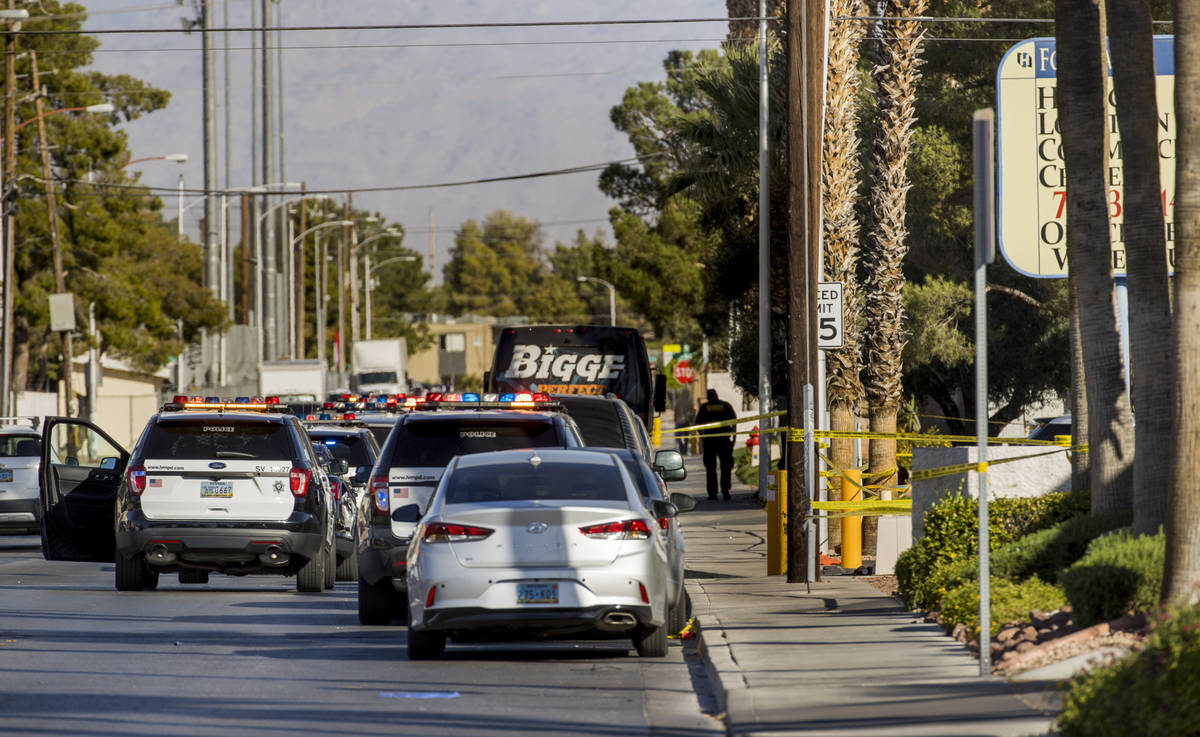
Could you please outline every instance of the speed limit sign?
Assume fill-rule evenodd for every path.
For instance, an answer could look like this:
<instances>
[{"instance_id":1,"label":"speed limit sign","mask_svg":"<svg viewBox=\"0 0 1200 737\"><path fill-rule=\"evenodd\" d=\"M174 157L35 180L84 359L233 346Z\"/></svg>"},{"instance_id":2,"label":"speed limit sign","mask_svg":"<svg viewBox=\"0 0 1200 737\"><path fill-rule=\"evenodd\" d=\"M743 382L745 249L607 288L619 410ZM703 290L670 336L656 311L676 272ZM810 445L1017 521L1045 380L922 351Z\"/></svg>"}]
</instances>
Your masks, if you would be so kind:
<instances>
[{"instance_id":1,"label":"speed limit sign","mask_svg":"<svg viewBox=\"0 0 1200 737\"><path fill-rule=\"evenodd\" d=\"M825 350L842 348L844 343L843 318L844 313L843 302L843 284L839 282L820 282L818 286L817 311L817 323L818 349Z\"/></svg>"}]
</instances>

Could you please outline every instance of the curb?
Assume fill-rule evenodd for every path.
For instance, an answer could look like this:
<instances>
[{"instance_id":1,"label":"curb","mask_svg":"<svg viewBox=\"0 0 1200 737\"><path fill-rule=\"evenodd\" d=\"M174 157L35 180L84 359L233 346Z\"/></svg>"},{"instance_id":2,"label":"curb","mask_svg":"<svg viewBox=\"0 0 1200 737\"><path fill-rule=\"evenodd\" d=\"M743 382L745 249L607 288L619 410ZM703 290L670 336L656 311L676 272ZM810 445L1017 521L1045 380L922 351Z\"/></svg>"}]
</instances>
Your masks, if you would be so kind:
<instances>
[{"instance_id":1,"label":"curb","mask_svg":"<svg viewBox=\"0 0 1200 737\"><path fill-rule=\"evenodd\" d=\"M739 689L736 675L739 669L718 618L709 611L708 596L701 584L693 580L686 580L685 584L693 605L693 616L698 627L697 642L697 654L701 659L719 711L717 716L726 724L727 733L731 728L729 714L731 690Z\"/></svg>"}]
</instances>

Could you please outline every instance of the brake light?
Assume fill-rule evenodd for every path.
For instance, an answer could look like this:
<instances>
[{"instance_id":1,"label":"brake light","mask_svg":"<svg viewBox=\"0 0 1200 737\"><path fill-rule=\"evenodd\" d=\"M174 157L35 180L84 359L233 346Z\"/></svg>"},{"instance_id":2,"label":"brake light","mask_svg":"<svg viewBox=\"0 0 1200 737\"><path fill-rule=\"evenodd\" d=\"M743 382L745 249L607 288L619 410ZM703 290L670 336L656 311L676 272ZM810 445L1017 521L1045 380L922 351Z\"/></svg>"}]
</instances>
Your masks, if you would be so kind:
<instances>
[{"instance_id":1,"label":"brake light","mask_svg":"<svg viewBox=\"0 0 1200 737\"><path fill-rule=\"evenodd\" d=\"M370 486L372 497L372 502L376 511L383 514L388 514L390 511L390 491L387 477L383 476L376 476L371 479Z\"/></svg>"},{"instance_id":2,"label":"brake light","mask_svg":"<svg viewBox=\"0 0 1200 737\"><path fill-rule=\"evenodd\" d=\"M436 586L431 586L428 593L425 605L427 609L434 605L436 591Z\"/></svg>"},{"instance_id":3,"label":"brake light","mask_svg":"<svg viewBox=\"0 0 1200 737\"><path fill-rule=\"evenodd\" d=\"M649 603L649 598L647 590L643 583L639 583L639 589L641 600L645 603Z\"/></svg>"},{"instance_id":4,"label":"brake light","mask_svg":"<svg viewBox=\"0 0 1200 737\"><path fill-rule=\"evenodd\" d=\"M618 540L633 539L646 539L650 537L649 525L645 519L632 519L598 524L579 528L582 534L591 538Z\"/></svg>"},{"instance_id":5,"label":"brake light","mask_svg":"<svg viewBox=\"0 0 1200 737\"><path fill-rule=\"evenodd\" d=\"M308 487L312 479L312 471L306 468L301 468L293 467L290 472L290 489L292 494L296 497L305 497Z\"/></svg>"},{"instance_id":6,"label":"brake light","mask_svg":"<svg viewBox=\"0 0 1200 737\"><path fill-rule=\"evenodd\" d=\"M126 477L129 493L133 496L139 496L145 491L146 485L146 471L144 466L137 465L127 467L126 472Z\"/></svg>"},{"instance_id":7,"label":"brake light","mask_svg":"<svg viewBox=\"0 0 1200 737\"><path fill-rule=\"evenodd\" d=\"M341 482L336 479L330 479L331 488L333 495L334 501L340 501L341 490Z\"/></svg>"},{"instance_id":8,"label":"brake light","mask_svg":"<svg viewBox=\"0 0 1200 737\"><path fill-rule=\"evenodd\" d=\"M461 542L482 540L494 533L492 529L452 523L444 523L436 522L426 525L422 539L426 543Z\"/></svg>"}]
</instances>

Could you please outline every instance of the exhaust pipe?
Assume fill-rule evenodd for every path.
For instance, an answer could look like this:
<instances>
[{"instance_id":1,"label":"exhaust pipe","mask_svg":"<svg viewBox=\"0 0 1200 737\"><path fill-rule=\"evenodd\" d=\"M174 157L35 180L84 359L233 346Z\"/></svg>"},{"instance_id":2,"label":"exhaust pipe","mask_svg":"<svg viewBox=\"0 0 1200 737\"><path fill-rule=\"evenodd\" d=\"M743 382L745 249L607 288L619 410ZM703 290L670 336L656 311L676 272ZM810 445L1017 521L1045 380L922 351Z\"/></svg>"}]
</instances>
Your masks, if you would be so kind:
<instances>
[{"instance_id":1,"label":"exhaust pipe","mask_svg":"<svg viewBox=\"0 0 1200 737\"><path fill-rule=\"evenodd\" d=\"M637 622L636 618L631 614L626 612L618 612L614 611L606 614L603 618L603 623L610 626L623 628L636 626Z\"/></svg>"},{"instance_id":2,"label":"exhaust pipe","mask_svg":"<svg viewBox=\"0 0 1200 737\"><path fill-rule=\"evenodd\" d=\"M284 552L279 545L269 545L265 551L258 556L260 561L265 565L269 565L276 566L286 564L289 558L288 554Z\"/></svg>"},{"instance_id":3,"label":"exhaust pipe","mask_svg":"<svg viewBox=\"0 0 1200 737\"><path fill-rule=\"evenodd\" d=\"M166 565L173 564L176 560L176 555L170 552L165 544L160 543L153 545L147 556L148 562L159 565Z\"/></svg>"}]
</instances>

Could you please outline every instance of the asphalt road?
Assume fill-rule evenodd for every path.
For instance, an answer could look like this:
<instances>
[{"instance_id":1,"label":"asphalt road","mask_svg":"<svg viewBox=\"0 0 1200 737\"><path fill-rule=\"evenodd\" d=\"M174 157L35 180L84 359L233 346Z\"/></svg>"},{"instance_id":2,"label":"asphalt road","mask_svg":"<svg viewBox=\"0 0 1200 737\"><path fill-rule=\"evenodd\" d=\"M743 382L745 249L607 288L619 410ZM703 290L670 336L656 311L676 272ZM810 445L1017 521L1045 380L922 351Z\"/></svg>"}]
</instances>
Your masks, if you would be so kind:
<instances>
[{"instance_id":1,"label":"asphalt road","mask_svg":"<svg viewBox=\"0 0 1200 737\"><path fill-rule=\"evenodd\" d=\"M43 561L36 537L0 536L0 735L99 737L145 735L191 737L345 735L655 735L669 737L724 734L723 725L703 712L711 709L694 655L674 641L666 659L640 659L625 640L450 645L441 661L414 663L405 658L405 627L363 627L356 620L356 586L340 582L332 593L297 594L292 579L257 576L238 578L213 575L208 585L182 586L174 575L163 575L157 592L116 592L113 586L113 565Z\"/></svg>"}]
</instances>

